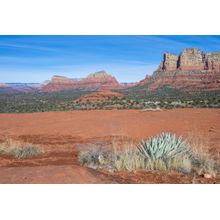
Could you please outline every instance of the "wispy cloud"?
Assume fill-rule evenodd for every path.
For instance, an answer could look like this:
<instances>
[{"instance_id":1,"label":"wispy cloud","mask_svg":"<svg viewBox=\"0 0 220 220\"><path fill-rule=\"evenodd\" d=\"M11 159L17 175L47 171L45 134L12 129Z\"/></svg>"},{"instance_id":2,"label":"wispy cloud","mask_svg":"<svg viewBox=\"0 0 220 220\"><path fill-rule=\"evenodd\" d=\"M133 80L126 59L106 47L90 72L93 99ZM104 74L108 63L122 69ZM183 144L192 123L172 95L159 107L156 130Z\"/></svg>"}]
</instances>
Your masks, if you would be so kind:
<instances>
[{"instance_id":1,"label":"wispy cloud","mask_svg":"<svg viewBox=\"0 0 220 220\"><path fill-rule=\"evenodd\" d=\"M27 44L23 44L7 43L2 43L1 41L0 46L1 47L7 47L14 48L27 49L31 50L46 51L58 51L58 49L56 48L47 47L43 46L36 46Z\"/></svg>"}]
</instances>

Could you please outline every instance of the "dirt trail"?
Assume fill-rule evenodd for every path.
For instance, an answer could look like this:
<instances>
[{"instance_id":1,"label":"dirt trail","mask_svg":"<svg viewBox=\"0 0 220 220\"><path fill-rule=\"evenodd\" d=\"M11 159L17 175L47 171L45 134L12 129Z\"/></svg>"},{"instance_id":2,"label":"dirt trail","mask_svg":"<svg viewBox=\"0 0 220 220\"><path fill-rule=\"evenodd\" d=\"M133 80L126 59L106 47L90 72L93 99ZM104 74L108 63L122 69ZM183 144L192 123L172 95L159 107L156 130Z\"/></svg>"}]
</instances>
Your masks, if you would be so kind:
<instances>
[{"instance_id":1,"label":"dirt trail","mask_svg":"<svg viewBox=\"0 0 220 220\"><path fill-rule=\"evenodd\" d=\"M109 146L112 140L131 139L137 141L166 131L173 132L186 137L190 132L195 135L204 137L208 140L210 151L217 155L220 151L220 109L178 109L159 112L142 112L138 110L104 110L84 111L62 112L33 113L29 114L0 114L0 140L10 137L40 145L45 148L47 154L41 157L29 160L17 161L11 158L3 157L0 158L0 182L3 183L112 183L127 182L125 183L147 182L151 183L154 179L157 182L181 182L181 179L187 183L191 182L193 177L179 178L177 174L168 175L167 178L158 174L136 173L136 180L134 175L127 173L114 175L96 171L82 167L77 164L77 157L78 151L90 148L94 146L104 147ZM145 175L148 180L143 177Z\"/></svg>"}]
</instances>

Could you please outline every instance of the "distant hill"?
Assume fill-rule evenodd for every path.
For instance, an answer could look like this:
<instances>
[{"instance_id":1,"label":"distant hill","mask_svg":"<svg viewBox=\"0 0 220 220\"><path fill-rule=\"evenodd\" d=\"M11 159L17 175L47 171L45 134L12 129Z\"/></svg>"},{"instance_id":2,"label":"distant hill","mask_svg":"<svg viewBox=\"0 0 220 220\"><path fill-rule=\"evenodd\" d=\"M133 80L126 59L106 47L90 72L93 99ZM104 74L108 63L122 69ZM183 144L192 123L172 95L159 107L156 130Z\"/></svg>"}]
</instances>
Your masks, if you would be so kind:
<instances>
[{"instance_id":1,"label":"distant hill","mask_svg":"<svg viewBox=\"0 0 220 220\"><path fill-rule=\"evenodd\" d=\"M52 92L52 91L71 90L85 90L83 91L89 90L93 91L100 90L104 90L119 89L124 87L116 80L116 78L104 71L100 71L88 75L86 78L80 79L72 79L62 76L56 76L58 75L53 76L51 80L43 86L42 85L41 91Z\"/></svg>"},{"instance_id":2,"label":"distant hill","mask_svg":"<svg viewBox=\"0 0 220 220\"><path fill-rule=\"evenodd\" d=\"M31 92L35 92L39 91L39 90L41 86L41 84L37 83L6 83L4 84L0 84L0 93L19 93L23 92L26 93Z\"/></svg>"}]
</instances>

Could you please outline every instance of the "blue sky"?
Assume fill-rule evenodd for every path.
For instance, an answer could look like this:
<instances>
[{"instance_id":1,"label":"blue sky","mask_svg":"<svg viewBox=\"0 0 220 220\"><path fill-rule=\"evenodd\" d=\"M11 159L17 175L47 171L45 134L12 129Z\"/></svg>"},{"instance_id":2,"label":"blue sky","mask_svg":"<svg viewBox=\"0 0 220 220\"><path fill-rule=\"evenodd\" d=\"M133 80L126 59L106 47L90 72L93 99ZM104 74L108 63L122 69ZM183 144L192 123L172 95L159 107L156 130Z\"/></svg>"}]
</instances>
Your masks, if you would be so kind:
<instances>
[{"instance_id":1,"label":"blue sky","mask_svg":"<svg viewBox=\"0 0 220 220\"><path fill-rule=\"evenodd\" d=\"M115 76L121 82L134 82L143 79L147 74L151 74L158 66L162 59L163 53L167 51L178 54L185 48L192 47L196 47L204 51L220 51L220 36L165 36L160 35L156 36L137 36L133 35L125 36L74 36L42 36L0 36L0 82L42 82L49 79L54 75L62 75L73 78L81 78L86 76L90 73L101 70L105 70Z\"/></svg>"}]
</instances>

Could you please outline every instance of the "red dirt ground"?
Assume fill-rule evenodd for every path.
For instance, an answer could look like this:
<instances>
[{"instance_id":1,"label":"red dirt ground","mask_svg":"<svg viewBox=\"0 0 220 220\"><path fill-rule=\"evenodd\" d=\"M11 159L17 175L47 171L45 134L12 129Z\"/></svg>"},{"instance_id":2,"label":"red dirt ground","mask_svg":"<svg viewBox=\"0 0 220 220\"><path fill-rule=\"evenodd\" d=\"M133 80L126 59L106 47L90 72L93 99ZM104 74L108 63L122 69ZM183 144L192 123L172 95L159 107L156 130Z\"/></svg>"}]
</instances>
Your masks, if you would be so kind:
<instances>
[{"instance_id":1,"label":"red dirt ground","mask_svg":"<svg viewBox=\"0 0 220 220\"><path fill-rule=\"evenodd\" d=\"M46 150L46 154L37 158L18 160L8 157L0 156L0 183L193 183L220 183L219 178L211 179L207 179L190 175L184 175L176 173L167 174L155 172L145 172L141 171L131 172L123 172L111 174L104 171L99 171L80 166L77 161L77 155L79 150L87 149L96 146L102 148L110 145L113 140L131 140L138 141L165 131L174 132L185 137L192 133L196 136L201 136L207 140L209 144L209 151L216 157L220 151L220 109L177 109L158 112L144 112L137 110L103 110L83 111L61 112L34 113L26 114L0 114L0 141L8 137L41 145Z\"/></svg>"}]
</instances>

